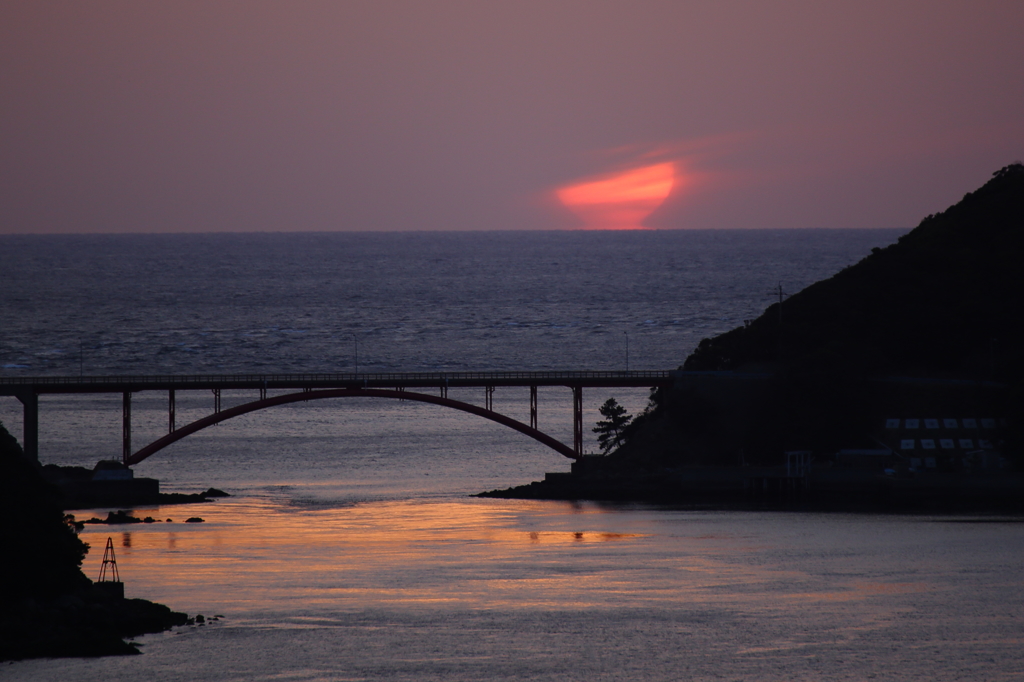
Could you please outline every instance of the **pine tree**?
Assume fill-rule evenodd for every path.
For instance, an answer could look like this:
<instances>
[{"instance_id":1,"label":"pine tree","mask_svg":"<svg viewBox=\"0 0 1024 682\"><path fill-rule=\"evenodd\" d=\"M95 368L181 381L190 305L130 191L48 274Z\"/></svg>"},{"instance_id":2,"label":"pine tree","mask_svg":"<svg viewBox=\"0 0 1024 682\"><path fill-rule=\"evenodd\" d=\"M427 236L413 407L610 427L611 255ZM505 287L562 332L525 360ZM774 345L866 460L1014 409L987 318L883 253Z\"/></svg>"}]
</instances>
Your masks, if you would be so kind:
<instances>
[{"instance_id":1,"label":"pine tree","mask_svg":"<svg viewBox=\"0 0 1024 682\"><path fill-rule=\"evenodd\" d=\"M599 434L598 439L603 455L607 453L621 444L623 428L632 420L631 415L627 414L625 408L618 404L614 398L609 398L599 409L600 414L606 419L597 422L593 432Z\"/></svg>"}]
</instances>

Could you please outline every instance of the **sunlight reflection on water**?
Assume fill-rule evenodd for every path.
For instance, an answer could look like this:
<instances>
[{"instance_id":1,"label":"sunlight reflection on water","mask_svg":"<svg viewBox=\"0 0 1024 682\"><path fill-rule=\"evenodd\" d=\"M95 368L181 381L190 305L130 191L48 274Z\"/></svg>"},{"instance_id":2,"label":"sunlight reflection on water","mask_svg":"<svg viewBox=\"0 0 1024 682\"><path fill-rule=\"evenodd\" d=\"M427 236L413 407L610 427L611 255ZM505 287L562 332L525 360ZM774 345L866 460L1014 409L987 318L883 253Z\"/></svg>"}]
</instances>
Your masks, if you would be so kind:
<instances>
[{"instance_id":1,"label":"sunlight reflection on water","mask_svg":"<svg viewBox=\"0 0 1024 682\"><path fill-rule=\"evenodd\" d=\"M1024 523L963 524L928 518L859 515L681 511L646 507L458 498L382 501L298 508L280 494L232 497L208 504L135 510L135 515L174 518L177 522L113 527L88 525L82 535L96 548L113 536L127 595L157 600L189 613L222 614L225 620L143 638L145 657L91 661L38 661L15 664L20 679L100 680L273 679L604 679L642 678L744 679L955 679L968 669L974 679L1010 678L1023 667L1020 558L1024 557ZM92 574L99 557L91 553L86 568ZM180 523L189 516L202 516L204 524Z\"/></svg>"}]
</instances>

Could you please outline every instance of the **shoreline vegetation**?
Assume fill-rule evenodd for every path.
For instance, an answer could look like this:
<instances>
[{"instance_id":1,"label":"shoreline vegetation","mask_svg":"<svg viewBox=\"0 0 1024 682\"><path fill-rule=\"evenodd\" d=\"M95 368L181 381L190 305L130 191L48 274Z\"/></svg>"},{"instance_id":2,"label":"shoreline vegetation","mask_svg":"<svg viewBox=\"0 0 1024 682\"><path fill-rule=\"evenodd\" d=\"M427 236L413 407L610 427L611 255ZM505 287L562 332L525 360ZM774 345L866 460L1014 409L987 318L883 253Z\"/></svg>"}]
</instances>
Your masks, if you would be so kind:
<instances>
[{"instance_id":1,"label":"shoreline vegetation","mask_svg":"<svg viewBox=\"0 0 1024 682\"><path fill-rule=\"evenodd\" d=\"M996 172L986 184L944 212L926 217L917 227L886 248L876 248L860 262L789 297L779 285L779 301L741 327L701 342L680 368L687 373L672 387L653 390L647 408L635 417L621 414L613 399L605 403L597 429L606 455L588 455L573 464L571 473L557 473L527 485L481 493L481 497L648 502L688 506L893 511L1024 511L1024 327L1018 320L1024 304L1024 167L1018 162Z\"/></svg>"},{"instance_id":2,"label":"shoreline vegetation","mask_svg":"<svg viewBox=\"0 0 1024 682\"><path fill-rule=\"evenodd\" d=\"M139 635L164 631L173 627L201 623L203 619L174 611L167 606L141 599L125 599L120 592L102 588L111 583L94 583L80 569L90 547L79 539L73 517L64 514L60 490L44 479L41 466L26 457L16 439L0 423L0 515L5 520L0 526L0 543L8 552L0 565L0 662L45 657L86 657L139 654L138 645L128 640Z\"/></svg>"}]
</instances>

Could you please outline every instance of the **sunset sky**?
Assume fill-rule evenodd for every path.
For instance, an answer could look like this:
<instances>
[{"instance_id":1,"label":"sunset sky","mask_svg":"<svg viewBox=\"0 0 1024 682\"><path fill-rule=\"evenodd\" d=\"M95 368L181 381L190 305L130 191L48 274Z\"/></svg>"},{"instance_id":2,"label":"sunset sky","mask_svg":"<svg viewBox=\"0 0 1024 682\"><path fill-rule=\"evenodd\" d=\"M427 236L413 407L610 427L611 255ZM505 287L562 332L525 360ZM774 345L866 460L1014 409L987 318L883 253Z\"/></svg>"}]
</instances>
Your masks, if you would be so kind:
<instances>
[{"instance_id":1,"label":"sunset sky","mask_svg":"<svg viewBox=\"0 0 1024 682\"><path fill-rule=\"evenodd\" d=\"M1002 166L1024 158L1024 5L1018 1L697 2L588 0L293 2L95 2L2 2L0 14L0 233L661 228L907 227L957 201Z\"/></svg>"}]
</instances>

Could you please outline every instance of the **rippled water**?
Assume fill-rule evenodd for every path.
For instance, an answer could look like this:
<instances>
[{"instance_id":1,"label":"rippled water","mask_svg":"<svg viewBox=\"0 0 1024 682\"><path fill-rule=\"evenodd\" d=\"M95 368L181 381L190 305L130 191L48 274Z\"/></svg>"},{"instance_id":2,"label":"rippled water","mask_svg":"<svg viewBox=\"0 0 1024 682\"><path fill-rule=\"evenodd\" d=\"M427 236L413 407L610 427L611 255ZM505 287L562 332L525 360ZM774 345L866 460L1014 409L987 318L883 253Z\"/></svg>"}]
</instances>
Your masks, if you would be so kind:
<instances>
[{"instance_id":1,"label":"rippled water","mask_svg":"<svg viewBox=\"0 0 1024 682\"><path fill-rule=\"evenodd\" d=\"M206 524L165 523L86 532L95 547L113 535L128 592L224 619L210 624L142 638L144 656L122 659L23 662L0 670L19 679L127 680L574 679L900 680L1017 679L1023 674L1020 561L1024 552L1024 526L1012 519L980 523L922 517L679 511L649 507L464 499L380 501L344 506L297 506L286 489L275 493L159 512L178 519L201 513Z\"/></svg>"},{"instance_id":2,"label":"rippled water","mask_svg":"<svg viewBox=\"0 0 1024 682\"><path fill-rule=\"evenodd\" d=\"M561 456L498 425L426 404L356 399L290 405L246 415L188 437L136 467L138 475L159 477L165 490L227 489L234 496L209 504L134 511L175 522L126 527L87 526L84 536L96 548L113 536L127 593L223 620L139 639L146 655L122 659L33 661L0 666L0 678L34 680L662 679L823 680L1024 679L1022 655L1024 527L1017 520L676 510L650 507L472 499L472 492L525 482L568 467ZM792 292L857 260L900 233L820 230L806 232L0 237L0 375L254 371L344 371L353 367L358 342L360 370L610 369L624 367L627 331L632 369L675 368L701 338L732 327L763 310L779 280ZM44 396L40 438L42 461L86 465L120 453L120 396ZM133 401L134 442L142 444L166 432L166 395L140 392ZM572 440L568 389L541 389L541 428L566 441ZM208 392L178 393L178 425L213 410ZM529 399L525 389L498 389L494 407L525 420ZM20 434L20 404L3 397L0 419ZM644 406L646 391L615 392L633 411ZM585 393L588 422L609 391ZM254 398L241 391L224 393L225 406ZM482 404L483 392L453 392L451 396ZM99 573L96 550L86 559L87 574ZM207 523L183 524L193 514Z\"/></svg>"},{"instance_id":3,"label":"rippled water","mask_svg":"<svg viewBox=\"0 0 1024 682\"><path fill-rule=\"evenodd\" d=\"M0 366L5 374L78 374L81 362L87 374L175 372L179 373L336 371L353 369L358 343L360 370L376 371L624 368L625 332L629 332L632 369L663 369L678 366L702 338L734 327L766 308L779 281L790 294L863 258L871 248L892 242L902 230L772 230L768 231L324 234L0 236L0 330Z\"/></svg>"}]
</instances>

